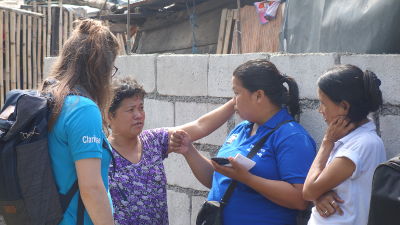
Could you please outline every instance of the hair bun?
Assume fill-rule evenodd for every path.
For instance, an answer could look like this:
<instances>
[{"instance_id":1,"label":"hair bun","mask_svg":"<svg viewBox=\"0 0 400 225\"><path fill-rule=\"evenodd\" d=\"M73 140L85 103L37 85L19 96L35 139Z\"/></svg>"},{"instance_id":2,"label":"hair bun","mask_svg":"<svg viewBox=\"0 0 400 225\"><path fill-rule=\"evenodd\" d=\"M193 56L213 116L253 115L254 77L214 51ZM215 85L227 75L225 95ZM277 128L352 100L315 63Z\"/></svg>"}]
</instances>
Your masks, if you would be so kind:
<instances>
[{"instance_id":1,"label":"hair bun","mask_svg":"<svg viewBox=\"0 0 400 225\"><path fill-rule=\"evenodd\" d=\"M366 97L369 103L370 109L371 111L375 111L379 108L382 103L382 93L380 89L381 81L374 72L367 70L363 73L363 81Z\"/></svg>"}]
</instances>

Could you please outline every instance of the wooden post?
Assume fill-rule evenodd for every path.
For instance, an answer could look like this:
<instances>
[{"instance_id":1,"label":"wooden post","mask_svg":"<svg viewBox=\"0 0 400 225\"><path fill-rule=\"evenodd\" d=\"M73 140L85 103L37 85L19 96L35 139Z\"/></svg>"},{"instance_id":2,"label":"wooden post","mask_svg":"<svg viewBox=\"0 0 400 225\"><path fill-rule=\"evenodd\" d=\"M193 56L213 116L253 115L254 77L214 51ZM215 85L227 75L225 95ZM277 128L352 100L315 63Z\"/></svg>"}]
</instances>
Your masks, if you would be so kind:
<instances>
[{"instance_id":1,"label":"wooden post","mask_svg":"<svg viewBox=\"0 0 400 225\"><path fill-rule=\"evenodd\" d=\"M27 16L28 23L27 36L27 75L28 89L29 89L33 88L32 81L32 18L31 16Z\"/></svg>"},{"instance_id":2,"label":"wooden post","mask_svg":"<svg viewBox=\"0 0 400 225\"><path fill-rule=\"evenodd\" d=\"M69 15L69 28L68 37L70 37L72 33L73 29L74 15L73 11L68 11Z\"/></svg>"},{"instance_id":3,"label":"wooden post","mask_svg":"<svg viewBox=\"0 0 400 225\"><path fill-rule=\"evenodd\" d=\"M9 22L9 14L10 14L7 10L4 15L4 28L5 38L4 42L5 46L5 92L7 93L10 89L10 45Z\"/></svg>"},{"instance_id":4,"label":"wooden post","mask_svg":"<svg viewBox=\"0 0 400 225\"><path fill-rule=\"evenodd\" d=\"M227 14L227 18L226 27L224 38L224 43L222 52L223 54L227 54L229 52L230 40L232 28L233 12L233 10L228 10Z\"/></svg>"},{"instance_id":5,"label":"wooden post","mask_svg":"<svg viewBox=\"0 0 400 225\"><path fill-rule=\"evenodd\" d=\"M68 25L69 21L68 17L69 11L67 10L63 10L63 46L66 41L68 37Z\"/></svg>"},{"instance_id":6,"label":"wooden post","mask_svg":"<svg viewBox=\"0 0 400 225\"><path fill-rule=\"evenodd\" d=\"M42 55L42 24L44 19L42 18L38 18L38 32L37 53L37 75L38 77L37 86L40 86L42 82L42 66L43 62ZM39 10L38 8L39 12L41 12L40 8Z\"/></svg>"},{"instance_id":7,"label":"wooden post","mask_svg":"<svg viewBox=\"0 0 400 225\"><path fill-rule=\"evenodd\" d=\"M16 49L17 53L16 57L16 61L17 75L16 73L17 79L17 87L18 89L22 89L21 84L21 19L22 15L18 14L17 15L17 35L16 44L17 42Z\"/></svg>"},{"instance_id":8,"label":"wooden post","mask_svg":"<svg viewBox=\"0 0 400 225\"><path fill-rule=\"evenodd\" d=\"M218 40L216 54L222 54L222 50L224 45L224 40L226 24L227 9L225 7L223 10L222 8L220 23L219 29Z\"/></svg>"},{"instance_id":9,"label":"wooden post","mask_svg":"<svg viewBox=\"0 0 400 225\"><path fill-rule=\"evenodd\" d=\"M11 90L14 89L16 89L16 13L14 12L10 12L10 77L11 87L10 85Z\"/></svg>"},{"instance_id":10,"label":"wooden post","mask_svg":"<svg viewBox=\"0 0 400 225\"><path fill-rule=\"evenodd\" d=\"M37 31L38 25L38 18L34 17L33 16L32 38L32 73L33 77L32 84L32 88L35 89L37 88L38 82L37 59L37 35L38 29Z\"/></svg>"},{"instance_id":11,"label":"wooden post","mask_svg":"<svg viewBox=\"0 0 400 225\"><path fill-rule=\"evenodd\" d=\"M48 19L46 15L47 15L46 7L42 7L40 12L44 14L45 16L42 20L42 31L43 35L42 36L43 40L42 45L42 54L43 60L46 57L47 53L47 26L46 28L48 21L47 23L47 19Z\"/></svg>"},{"instance_id":12,"label":"wooden post","mask_svg":"<svg viewBox=\"0 0 400 225\"><path fill-rule=\"evenodd\" d=\"M4 88L4 78L3 67L4 69L3 62L3 54L0 54L0 105L3 106L4 102L4 95L5 97ZM0 20L3 21L4 14L2 10L0 10ZM4 53L3 44L0 44L0 53ZM0 26L0 31L3 31L3 24L1 21ZM3 35L0 35L0 43L3 43Z\"/></svg>"},{"instance_id":13,"label":"wooden post","mask_svg":"<svg viewBox=\"0 0 400 225\"><path fill-rule=\"evenodd\" d=\"M59 33L58 46L58 55L60 54L62 47L63 42L62 44L63 25L63 22L62 24L63 18L63 9L62 0L59 0L59 25L58 29Z\"/></svg>"},{"instance_id":14,"label":"wooden post","mask_svg":"<svg viewBox=\"0 0 400 225\"><path fill-rule=\"evenodd\" d=\"M28 62L27 55L27 17L26 15L22 15L22 54L23 72L23 80L22 78L23 89L27 89L28 87L28 79L27 62Z\"/></svg>"},{"instance_id":15,"label":"wooden post","mask_svg":"<svg viewBox=\"0 0 400 225\"><path fill-rule=\"evenodd\" d=\"M52 16L51 9L51 0L48 0L47 9L47 33L46 50L46 56L49 57L51 56L51 29L52 23L51 18L52 20L51 14Z\"/></svg>"}]
</instances>

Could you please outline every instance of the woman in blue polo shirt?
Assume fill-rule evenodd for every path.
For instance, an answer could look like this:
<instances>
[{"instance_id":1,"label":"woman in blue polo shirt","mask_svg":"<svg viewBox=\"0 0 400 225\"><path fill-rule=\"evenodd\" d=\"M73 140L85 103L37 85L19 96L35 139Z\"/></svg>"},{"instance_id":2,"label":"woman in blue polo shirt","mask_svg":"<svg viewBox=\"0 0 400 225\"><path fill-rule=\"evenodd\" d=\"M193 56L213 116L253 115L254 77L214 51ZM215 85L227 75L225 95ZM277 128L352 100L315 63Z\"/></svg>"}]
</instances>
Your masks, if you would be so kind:
<instances>
[{"instance_id":1,"label":"woman in blue polo shirt","mask_svg":"<svg viewBox=\"0 0 400 225\"><path fill-rule=\"evenodd\" d=\"M294 121L284 124L271 135L252 160L256 162L255 166L248 171L233 158L238 153L246 156L254 145L271 130L299 113L299 107L298 88L296 82L290 77L280 74L275 65L265 59L251 60L239 66L233 73L232 85L235 96L235 108L237 112L244 121L234 128L217 154L218 157L228 157L233 167L222 166L200 155L190 143L188 135L182 131L176 131L172 138L176 151L184 155L195 175L203 185L211 188L207 200L220 201L232 179L239 182L223 211L223 223L229 225L257 224L280 225L289 225L296 224L296 216L298 211L306 208L308 204L302 197L302 189L307 173L316 154L314 141L303 127ZM288 84L289 91L283 84Z\"/></svg>"},{"instance_id":2,"label":"woman in blue polo shirt","mask_svg":"<svg viewBox=\"0 0 400 225\"><path fill-rule=\"evenodd\" d=\"M111 153L108 149L109 145L102 129L103 125L104 111L108 104L110 96L110 87L112 72L118 48L117 40L107 27L102 25L100 21L87 19L79 22L72 34L65 44L54 66L50 76L54 82L50 84L46 84L45 91L49 92L54 96L53 111L50 118L50 132L48 137L49 145L49 151L54 177L60 194L66 194L77 180L79 187L79 193L75 193L59 224L64 225L80 224L78 213L78 200L80 196L85 209L83 220L83 224L88 225L92 224L113 225L112 206L108 190L108 170L111 159Z\"/></svg>"}]
</instances>

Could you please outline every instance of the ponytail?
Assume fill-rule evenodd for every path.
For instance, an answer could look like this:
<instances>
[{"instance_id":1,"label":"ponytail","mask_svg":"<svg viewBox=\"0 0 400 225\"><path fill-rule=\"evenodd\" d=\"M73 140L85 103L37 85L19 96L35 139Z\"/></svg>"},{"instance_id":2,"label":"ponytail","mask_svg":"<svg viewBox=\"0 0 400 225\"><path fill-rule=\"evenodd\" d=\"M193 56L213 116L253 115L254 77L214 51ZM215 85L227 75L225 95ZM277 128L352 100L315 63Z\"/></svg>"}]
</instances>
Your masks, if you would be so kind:
<instances>
[{"instance_id":1,"label":"ponytail","mask_svg":"<svg viewBox=\"0 0 400 225\"><path fill-rule=\"evenodd\" d=\"M381 106L383 101L382 98L382 93L379 87L381 83L380 79L377 78L376 74L371 71L367 70L366 70L363 75L363 81L365 93L365 98L367 101L368 106L370 111L374 111L378 110L380 106Z\"/></svg>"},{"instance_id":2,"label":"ponytail","mask_svg":"<svg viewBox=\"0 0 400 225\"><path fill-rule=\"evenodd\" d=\"M288 107L290 113L293 117L298 114L300 113L299 95L299 91L298 86L296 82L292 77L284 75L282 75L283 79L282 78L283 82L287 83L288 87L289 87L288 100L286 104Z\"/></svg>"}]
</instances>

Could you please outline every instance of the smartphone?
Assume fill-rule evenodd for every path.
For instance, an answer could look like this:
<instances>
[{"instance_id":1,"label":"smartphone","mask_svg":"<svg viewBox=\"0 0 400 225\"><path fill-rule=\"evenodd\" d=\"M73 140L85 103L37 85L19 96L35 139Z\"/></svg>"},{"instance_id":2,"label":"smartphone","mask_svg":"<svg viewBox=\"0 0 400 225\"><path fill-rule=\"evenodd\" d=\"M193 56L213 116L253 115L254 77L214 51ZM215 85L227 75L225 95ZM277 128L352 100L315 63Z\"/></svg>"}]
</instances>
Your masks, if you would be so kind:
<instances>
[{"instance_id":1,"label":"smartphone","mask_svg":"<svg viewBox=\"0 0 400 225\"><path fill-rule=\"evenodd\" d=\"M221 157L212 157L211 160L212 160L220 165L227 166L231 166L230 162L227 158Z\"/></svg>"}]
</instances>

